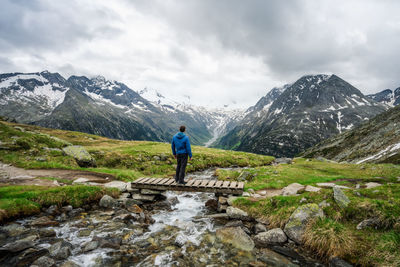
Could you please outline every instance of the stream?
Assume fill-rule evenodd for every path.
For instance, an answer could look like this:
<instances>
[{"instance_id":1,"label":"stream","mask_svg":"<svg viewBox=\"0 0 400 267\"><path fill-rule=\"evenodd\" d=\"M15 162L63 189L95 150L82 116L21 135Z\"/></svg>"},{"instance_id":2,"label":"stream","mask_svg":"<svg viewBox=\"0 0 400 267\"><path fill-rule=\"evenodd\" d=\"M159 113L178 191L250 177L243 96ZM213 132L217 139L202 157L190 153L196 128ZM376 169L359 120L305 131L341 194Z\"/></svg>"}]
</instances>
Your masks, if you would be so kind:
<instances>
[{"instance_id":1,"label":"stream","mask_svg":"<svg viewBox=\"0 0 400 267\"><path fill-rule=\"evenodd\" d=\"M216 230L225 225L204 216L209 213L205 207L205 202L215 196L206 193L167 192L166 196L171 208L153 206L147 214L153 219L152 223L144 223L130 217L129 212L121 209L105 210L95 207L87 212L82 209L77 212L69 211L68 216L63 213L54 217L54 221L60 222L58 226L32 226L37 217L31 217L17 221L8 225L27 240L33 240L35 244L34 250L48 249L53 259L56 258L57 266L71 267L78 266L219 266L297 266L288 259L268 249L255 249L251 252L240 250L221 242L216 237ZM199 173L188 174L192 179L213 179L214 170L207 170ZM61 245L54 250L54 245L57 241Z\"/></svg>"}]
</instances>

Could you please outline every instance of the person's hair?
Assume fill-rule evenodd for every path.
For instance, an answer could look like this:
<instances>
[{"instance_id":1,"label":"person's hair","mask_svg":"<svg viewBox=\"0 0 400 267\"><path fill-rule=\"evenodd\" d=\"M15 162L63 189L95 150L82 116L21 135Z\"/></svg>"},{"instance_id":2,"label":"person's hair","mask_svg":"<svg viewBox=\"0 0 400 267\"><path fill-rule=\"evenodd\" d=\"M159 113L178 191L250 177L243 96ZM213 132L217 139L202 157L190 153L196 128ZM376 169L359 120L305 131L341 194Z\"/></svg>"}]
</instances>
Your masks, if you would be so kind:
<instances>
[{"instance_id":1,"label":"person's hair","mask_svg":"<svg viewBox=\"0 0 400 267\"><path fill-rule=\"evenodd\" d=\"M182 125L181 127L180 125L180 132L185 132L186 127Z\"/></svg>"}]
</instances>

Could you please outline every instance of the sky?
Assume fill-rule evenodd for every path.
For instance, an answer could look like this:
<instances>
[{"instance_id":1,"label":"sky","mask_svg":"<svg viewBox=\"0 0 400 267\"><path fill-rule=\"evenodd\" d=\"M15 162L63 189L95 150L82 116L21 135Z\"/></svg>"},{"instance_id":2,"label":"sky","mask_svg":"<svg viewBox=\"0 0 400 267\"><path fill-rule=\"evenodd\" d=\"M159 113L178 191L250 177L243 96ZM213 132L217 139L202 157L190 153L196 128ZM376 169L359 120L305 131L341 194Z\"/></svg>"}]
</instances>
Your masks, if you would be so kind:
<instances>
[{"instance_id":1,"label":"sky","mask_svg":"<svg viewBox=\"0 0 400 267\"><path fill-rule=\"evenodd\" d=\"M44 70L58 72L67 78L71 75L103 76L109 79L120 81L137 91L146 87L151 88L170 98L179 100L188 95L192 104L215 107L227 106L245 108L255 104L258 99L274 87L290 83L307 74L333 73L346 80L366 94L400 87L400 1L380 0L289 0L285 1L277 0L144 0L140 1L128 0L0 0L0 72L36 72Z\"/></svg>"}]
</instances>

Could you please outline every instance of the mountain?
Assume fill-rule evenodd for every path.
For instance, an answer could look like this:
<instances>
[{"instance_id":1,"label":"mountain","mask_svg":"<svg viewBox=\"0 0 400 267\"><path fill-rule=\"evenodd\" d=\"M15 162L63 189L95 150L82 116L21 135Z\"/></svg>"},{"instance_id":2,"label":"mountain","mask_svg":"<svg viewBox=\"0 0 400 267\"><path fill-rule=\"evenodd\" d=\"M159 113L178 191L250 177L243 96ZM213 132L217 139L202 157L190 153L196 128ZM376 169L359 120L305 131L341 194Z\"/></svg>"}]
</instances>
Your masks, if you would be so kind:
<instances>
[{"instance_id":1,"label":"mountain","mask_svg":"<svg viewBox=\"0 0 400 267\"><path fill-rule=\"evenodd\" d=\"M203 145L215 137L214 128L223 126L227 123L234 125L239 119L236 111L218 110L211 111L193 105L151 100L144 98L143 90L139 92L134 91L122 83L107 80L103 77L99 76L92 78L88 78L84 76L72 76L66 79L59 74L46 71L38 73L13 73L0 75L0 115L15 119L19 122L34 124L46 127L80 131L104 136L117 139L132 140L148 140L169 142L172 136L182 124L186 125L193 144Z\"/></svg>"},{"instance_id":2,"label":"mountain","mask_svg":"<svg viewBox=\"0 0 400 267\"><path fill-rule=\"evenodd\" d=\"M399 105L400 105L400 87L394 90L388 89L386 89L378 93L368 95L366 96L378 102L388 105L392 107Z\"/></svg>"},{"instance_id":3,"label":"mountain","mask_svg":"<svg viewBox=\"0 0 400 267\"><path fill-rule=\"evenodd\" d=\"M291 157L329 137L344 132L386 110L386 106L364 96L359 90L335 75L328 75L320 74L303 76L293 84L287 85L282 88L275 88L258 102L255 106L248 109L244 118L234 129L221 138L215 146L218 147L270 155L278 157L286 156Z\"/></svg>"},{"instance_id":4,"label":"mountain","mask_svg":"<svg viewBox=\"0 0 400 267\"><path fill-rule=\"evenodd\" d=\"M337 161L345 161L355 163L391 163L400 164L400 104L379 115L369 121L354 129L346 132L324 141L306 151L302 156L309 157L316 157L320 156Z\"/></svg>"}]
</instances>

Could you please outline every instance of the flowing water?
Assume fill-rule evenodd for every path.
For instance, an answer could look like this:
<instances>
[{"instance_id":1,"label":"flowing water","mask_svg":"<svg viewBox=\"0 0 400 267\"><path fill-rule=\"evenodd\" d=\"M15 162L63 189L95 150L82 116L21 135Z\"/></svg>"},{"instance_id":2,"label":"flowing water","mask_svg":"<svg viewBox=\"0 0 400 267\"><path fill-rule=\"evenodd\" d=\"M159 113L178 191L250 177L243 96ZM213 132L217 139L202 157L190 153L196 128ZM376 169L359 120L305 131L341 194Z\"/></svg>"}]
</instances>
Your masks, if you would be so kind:
<instances>
[{"instance_id":1,"label":"flowing water","mask_svg":"<svg viewBox=\"0 0 400 267\"><path fill-rule=\"evenodd\" d=\"M58 262L69 261L81 266L223 266L248 266L252 262L265 264L252 266L266 266L268 261L268 266L294 266L289 260L269 250L255 250L251 252L240 250L219 241L214 232L222 225L204 216L207 212L204 203L214 195L203 193L187 193L167 192L167 199L173 201L172 210L151 210L151 215L155 222L151 224L141 224L134 220L123 220L118 217L120 211L111 211L95 210L84 213L77 217L70 218L56 227L50 227L56 231L56 238L43 239L39 240L39 247L48 248L59 239L72 244L72 255L66 259ZM213 179L213 169L189 175L192 179ZM95 237L110 242L120 243L117 247L92 244ZM18 222L27 226L33 219L26 219Z\"/></svg>"}]
</instances>

